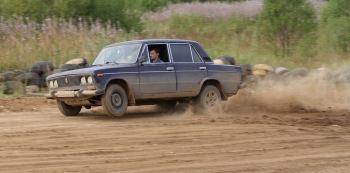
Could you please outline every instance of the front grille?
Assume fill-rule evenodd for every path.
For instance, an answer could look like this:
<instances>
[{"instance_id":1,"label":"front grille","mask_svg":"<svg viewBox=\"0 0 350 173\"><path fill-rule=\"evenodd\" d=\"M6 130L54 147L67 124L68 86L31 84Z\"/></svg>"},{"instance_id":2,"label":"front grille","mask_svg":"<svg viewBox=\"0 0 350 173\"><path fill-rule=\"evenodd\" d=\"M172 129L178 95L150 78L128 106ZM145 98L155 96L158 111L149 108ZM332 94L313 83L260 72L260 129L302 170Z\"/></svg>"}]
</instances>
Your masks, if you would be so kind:
<instances>
[{"instance_id":1,"label":"front grille","mask_svg":"<svg viewBox=\"0 0 350 173\"><path fill-rule=\"evenodd\" d=\"M57 79L58 85L60 87L75 86L79 86L80 84L80 78L82 77L78 76L67 76L65 77L61 77Z\"/></svg>"}]
</instances>

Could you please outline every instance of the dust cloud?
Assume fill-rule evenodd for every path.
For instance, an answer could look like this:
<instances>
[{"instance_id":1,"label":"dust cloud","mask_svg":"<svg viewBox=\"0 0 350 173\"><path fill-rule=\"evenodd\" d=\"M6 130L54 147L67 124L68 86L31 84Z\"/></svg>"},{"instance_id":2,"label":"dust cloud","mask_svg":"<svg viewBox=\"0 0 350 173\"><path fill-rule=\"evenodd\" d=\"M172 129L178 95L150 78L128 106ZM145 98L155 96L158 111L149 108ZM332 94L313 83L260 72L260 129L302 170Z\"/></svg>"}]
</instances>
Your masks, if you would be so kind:
<instances>
[{"instance_id":1,"label":"dust cloud","mask_svg":"<svg viewBox=\"0 0 350 173\"><path fill-rule=\"evenodd\" d=\"M322 68L323 69L313 70L304 75L295 76L291 75L272 75L256 80L254 84L243 89L235 96L231 97L228 101L223 103L222 108L222 112L254 112L258 111L279 112L309 112L332 111L339 111L350 110L350 71L344 69L335 71Z\"/></svg>"},{"instance_id":2,"label":"dust cloud","mask_svg":"<svg viewBox=\"0 0 350 173\"><path fill-rule=\"evenodd\" d=\"M280 75L274 74L259 78L255 78L252 83L247 84L247 87L239 90L238 94L231 97L216 108L210 111L199 110L194 104L179 104L174 112L163 112L162 115L176 117L186 117L206 115L213 117L219 116L218 117L242 113L246 114L265 113L307 113L330 112L350 112L350 70L346 69L332 70L321 68L316 70L307 70L304 75L300 73L301 70L287 74ZM142 110L144 112L155 110L155 107L146 109L143 107L138 109L138 111Z\"/></svg>"}]
</instances>

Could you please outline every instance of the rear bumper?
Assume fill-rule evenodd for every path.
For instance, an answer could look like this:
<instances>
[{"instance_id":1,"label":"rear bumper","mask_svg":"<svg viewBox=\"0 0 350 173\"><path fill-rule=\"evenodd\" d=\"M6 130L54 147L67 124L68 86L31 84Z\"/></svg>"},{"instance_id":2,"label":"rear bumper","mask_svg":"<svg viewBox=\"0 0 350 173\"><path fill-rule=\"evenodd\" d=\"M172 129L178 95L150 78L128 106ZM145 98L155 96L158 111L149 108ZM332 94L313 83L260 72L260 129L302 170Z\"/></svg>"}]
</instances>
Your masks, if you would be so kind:
<instances>
[{"instance_id":1,"label":"rear bumper","mask_svg":"<svg viewBox=\"0 0 350 173\"><path fill-rule=\"evenodd\" d=\"M45 95L47 99L64 98L77 98L90 97L94 96L99 95L99 94L98 90L81 90L77 91L49 91L49 93Z\"/></svg>"}]
</instances>

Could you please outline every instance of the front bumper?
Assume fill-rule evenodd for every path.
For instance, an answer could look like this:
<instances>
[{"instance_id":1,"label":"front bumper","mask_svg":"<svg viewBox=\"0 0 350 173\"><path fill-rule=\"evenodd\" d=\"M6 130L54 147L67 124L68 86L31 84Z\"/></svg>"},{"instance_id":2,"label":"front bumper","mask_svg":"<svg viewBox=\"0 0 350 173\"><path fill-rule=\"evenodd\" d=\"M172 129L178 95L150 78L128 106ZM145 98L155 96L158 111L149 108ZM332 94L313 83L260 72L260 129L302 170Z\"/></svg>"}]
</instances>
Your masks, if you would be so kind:
<instances>
[{"instance_id":1,"label":"front bumper","mask_svg":"<svg viewBox=\"0 0 350 173\"><path fill-rule=\"evenodd\" d=\"M78 91L49 91L49 93L45 95L47 99L64 98L77 98L90 97L95 96L99 94L98 90L80 90Z\"/></svg>"}]
</instances>

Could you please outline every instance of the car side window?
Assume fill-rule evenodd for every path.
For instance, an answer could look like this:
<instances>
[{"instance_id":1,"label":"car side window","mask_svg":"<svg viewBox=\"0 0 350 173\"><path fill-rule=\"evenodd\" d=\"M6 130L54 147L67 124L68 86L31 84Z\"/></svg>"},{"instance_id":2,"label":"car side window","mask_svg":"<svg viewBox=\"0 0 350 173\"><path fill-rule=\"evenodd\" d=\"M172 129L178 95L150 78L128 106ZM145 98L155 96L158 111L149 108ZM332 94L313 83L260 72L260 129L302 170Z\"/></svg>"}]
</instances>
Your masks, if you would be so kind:
<instances>
[{"instance_id":1,"label":"car side window","mask_svg":"<svg viewBox=\"0 0 350 173\"><path fill-rule=\"evenodd\" d=\"M194 63L195 62L203 62L200 56L192 45L191 44L191 49Z\"/></svg>"},{"instance_id":2,"label":"car side window","mask_svg":"<svg viewBox=\"0 0 350 173\"><path fill-rule=\"evenodd\" d=\"M172 52L172 57L174 62L193 62L191 54L190 46L187 44L170 44L171 54Z\"/></svg>"},{"instance_id":3,"label":"car side window","mask_svg":"<svg viewBox=\"0 0 350 173\"><path fill-rule=\"evenodd\" d=\"M166 63L170 62L168 53L167 44L150 44L147 46L149 59L150 61L148 62L155 63Z\"/></svg>"},{"instance_id":4,"label":"car side window","mask_svg":"<svg viewBox=\"0 0 350 173\"><path fill-rule=\"evenodd\" d=\"M148 54L148 49L146 45L145 48L144 48L142 53L141 56L142 57L144 57L148 60L144 63L149 63L150 62Z\"/></svg>"}]
</instances>

